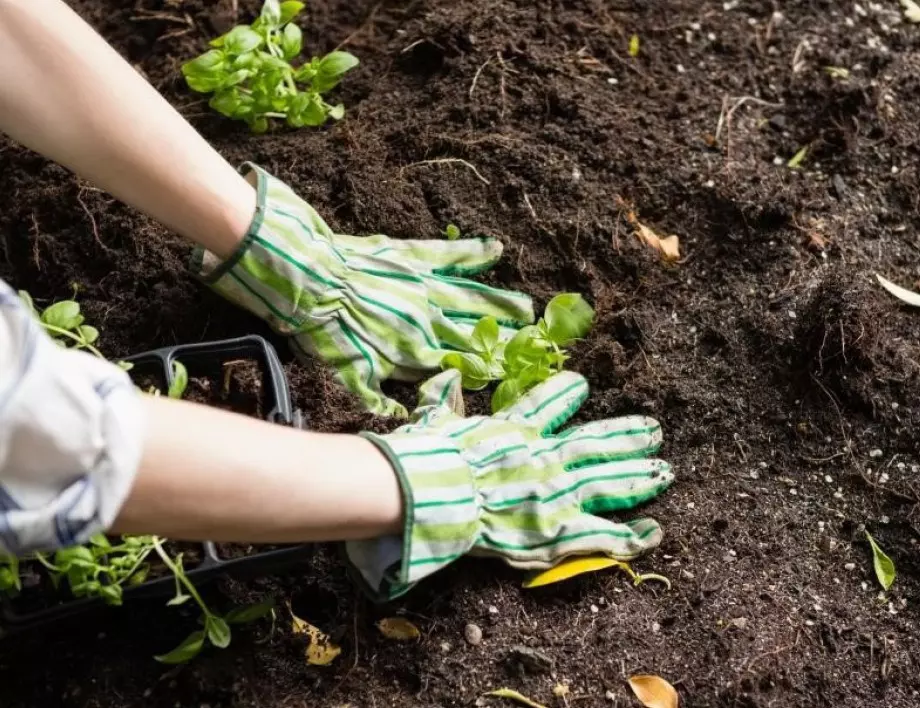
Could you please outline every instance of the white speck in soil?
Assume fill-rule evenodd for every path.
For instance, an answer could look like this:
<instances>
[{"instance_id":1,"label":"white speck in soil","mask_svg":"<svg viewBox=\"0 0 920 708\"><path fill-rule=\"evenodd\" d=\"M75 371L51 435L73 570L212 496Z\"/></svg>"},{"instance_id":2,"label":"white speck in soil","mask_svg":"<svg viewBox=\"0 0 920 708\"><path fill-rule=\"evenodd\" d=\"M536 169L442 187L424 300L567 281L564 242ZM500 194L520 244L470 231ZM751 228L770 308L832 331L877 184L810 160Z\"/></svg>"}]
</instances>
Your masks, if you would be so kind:
<instances>
[{"instance_id":1,"label":"white speck in soil","mask_svg":"<svg viewBox=\"0 0 920 708\"><path fill-rule=\"evenodd\" d=\"M605 692L605 697L608 701L612 702L616 702L616 696L613 691L609 690Z\"/></svg>"},{"instance_id":2,"label":"white speck in soil","mask_svg":"<svg viewBox=\"0 0 920 708\"><path fill-rule=\"evenodd\" d=\"M873 459L875 459L879 458L883 456L883 450L877 448L872 450L869 453L869 457Z\"/></svg>"},{"instance_id":3,"label":"white speck in soil","mask_svg":"<svg viewBox=\"0 0 920 708\"><path fill-rule=\"evenodd\" d=\"M652 629L653 633L657 633L660 631L661 627L660 623L656 622L652 622Z\"/></svg>"},{"instance_id":4,"label":"white speck in soil","mask_svg":"<svg viewBox=\"0 0 920 708\"><path fill-rule=\"evenodd\" d=\"M844 566L845 570L849 571L853 571L856 567L855 563L849 562L851 563L846 563Z\"/></svg>"},{"instance_id":5,"label":"white speck in soil","mask_svg":"<svg viewBox=\"0 0 920 708\"><path fill-rule=\"evenodd\" d=\"M597 605L593 604L590 607L590 611L595 614L599 613L599 609Z\"/></svg>"},{"instance_id":6,"label":"white speck in soil","mask_svg":"<svg viewBox=\"0 0 920 708\"><path fill-rule=\"evenodd\" d=\"M497 607L491 604L488 608L488 613L492 615L496 615L500 612L499 611Z\"/></svg>"},{"instance_id":7,"label":"white speck in soil","mask_svg":"<svg viewBox=\"0 0 920 708\"><path fill-rule=\"evenodd\" d=\"M444 653L449 653L451 649L452 648L450 643L446 641L445 641L441 643L440 648L443 654Z\"/></svg>"},{"instance_id":8,"label":"white speck in soil","mask_svg":"<svg viewBox=\"0 0 920 708\"><path fill-rule=\"evenodd\" d=\"M833 477L830 475L825 475L824 480L828 483L833 483L834 481Z\"/></svg>"}]
</instances>

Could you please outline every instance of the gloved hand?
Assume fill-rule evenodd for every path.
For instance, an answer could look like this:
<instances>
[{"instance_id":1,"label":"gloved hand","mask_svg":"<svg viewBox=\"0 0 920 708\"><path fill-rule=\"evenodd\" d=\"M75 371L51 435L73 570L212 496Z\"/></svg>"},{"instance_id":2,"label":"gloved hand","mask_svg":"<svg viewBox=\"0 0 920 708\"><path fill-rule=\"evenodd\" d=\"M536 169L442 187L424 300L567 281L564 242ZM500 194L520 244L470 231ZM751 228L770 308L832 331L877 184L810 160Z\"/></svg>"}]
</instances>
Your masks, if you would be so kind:
<instances>
[{"instance_id":1,"label":"gloved hand","mask_svg":"<svg viewBox=\"0 0 920 708\"><path fill-rule=\"evenodd\" d=\"M396 469L403 491L406 521L400 547L390 538L346 543L346 555L366 589L379 598L390 599L407 591L411 586L465 554L497 556L516 568L546 569L573 555L601 554L627 561L659 545L662 535L659 525L648 517L617 524L597 514L631 508L656 496L674 481L668 463L648 457L657 452L663 438L657 421L638 415L587 423L553 435L579 408L588 395L588 383L579 373L561 372L531 390L519 402L490 417L463 418L459 371L450 370L436 376L422 386L420 405L410 423L387 435L362 434L380 448Z\"/></svg>"},{"instance_id":2,"label":"gloved hand","mask_svg":"<svg viewBox=\"0 0 920 708\"><path fill-rule=\"evenodd\" d=\"M295 352L316 354L336 368L339 379L376 414L406 416L406 409L381 393L380 383L390 377L415 382L439 368L442 355L451 350L468 351L472 328L481 316L494 315L502 324L502 339L510 339L517 327L534 322L532 302L526 295L494 288L457 276L475 274L491 267L502 254L502 244L495 239L431 240L397 240L380 235L364 238L334 234L320 216L287 186L255 165L248 165L257 180L258 208L250 230L235 254L225 261L200 248L193 257L193 268L199 277L226 298L268 321L275 330L291 336Z\"/></svg>"}]
</instances>

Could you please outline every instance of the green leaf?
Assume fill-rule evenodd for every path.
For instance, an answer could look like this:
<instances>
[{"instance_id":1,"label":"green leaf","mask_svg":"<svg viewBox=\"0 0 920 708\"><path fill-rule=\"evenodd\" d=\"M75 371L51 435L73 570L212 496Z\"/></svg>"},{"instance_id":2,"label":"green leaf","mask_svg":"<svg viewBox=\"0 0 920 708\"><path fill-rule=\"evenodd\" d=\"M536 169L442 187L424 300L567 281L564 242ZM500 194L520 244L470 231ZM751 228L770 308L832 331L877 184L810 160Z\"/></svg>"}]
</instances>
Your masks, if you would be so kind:
<instances>
[{"instance_id":1,"label":"green leaf","mask_svg":"<svg viewBox=\"0 0 920 708\"><path fill-rule=\"evenodd\" d=\"M318 64L319 73L328 78L339 77L355 67L359 65L359 60L353 55L347 52L341 51L334 51L322 58Z\"/></svg>"},{"instance_id":2,"label":"green leaf","mask_svg":"<svg viewBox=\"0 0 920 708\"><path fill-rule=\"evenodd\" d=\"M106 604L113 606L121 606L123 603L123 595L122 586L113 584L111 585L102 585L99 589L99 595Z\"/></svg>"},{"instance_id":3,"label":"green leaf","mask_svg":"<svg viewBox=\"0 0 920 708\"><path fill-rule=\"evenodd\" d=\"M205 633L202 631L196 631L191 634L173 650L166 654L160 655L154 657L158 662L169 664L178 664L187 662L199 654L204 644Z\"/></svg>"},{"instance_id":4,"label":"green leaf","mask_svg":"<svg viewBox=\"0 0 920 708\"><path fill-rule=\"evenodd\" d=\"M334 120L340 120L344 117L345 109L343 104L340 103L328 108L328 116Z\"/></svg>"},{"instance_id":5,"label":"green leaf","mask_svg":"<svg viewBox=\"0 0 920 708\"><path fill-rule=\"evenodd\" d=\"M266 118L260 116L253 119L249 124L250 128L252 132L258 134L265 133L268 128L268 122Z\"/></svg>"},{"instance_id":6,"label":"green leaf","mask_svg":"<svg viewBox=\"0 0 920 708\"><path fill-rule=\"evenodd\" d=\"M295 24L288 24L283 31L281 41L281 47L284 58L289 60L295 57L301 52L302 46L302 32L300 27Z\"/></svg>"},{"instance_id":7,"label":"green leaf","mask_svg":"<svg viewBox=\"0 0 920 708\"><path fill-rule=\"evenodd\" d=\"M522 393L520 382L516 379L506 379L500 383L494 392L491 401L491 407L493 414L498 412L512 404L519 399Z\"/></svg>"},{"instance_id":8,"label":"green leaf","mask_svg":"<svg viewBox=\"0 0 920 708\"><path fill-rule=\"evenodd\" d=\"M287 0L281 3L280 8L280 24L285 24L289 22L301 12L305 6L305 4L297 0Z\"/></svg>"},{"instance_id":9,"label":"green leaf","mask_svg":"<svg viewBox=\"0 0 920 708\"><path fill-rule=\"evenodd\" d=\"M460 238L461 234L460 228L453 223L449 223L446 227L444 233L448 240L456 240Z\"/></svg>"},{"instance_id":10,"label":"green leaf","mask_svg":"<svg viewBox=\"0 0 920 708\"><path fill-rule=\"evenodd\" d=\"M80 307L78 303L71 300L57 302L43 311L40 318L44 324L66 330L70 330L78 326L82 323L82 317L80 314Z\"/></svg>"},{"instance_id":11,"label":"green leaf","mask_svg":"<svg viewBox=\"0 0 920 708\"><path fill-rule=\"evenodd\" d=\"M224 45L224 50L229 53L235 55L241 55L252 51L256 49L262 44L263 40L262 36L256 32L248 25L240 25L235 27L225 36Z\"/></svg>"},{"instance_id":12,"label":"green leaf","mask_svg":"<svg viewBox=\"0 0 920 708\"><path fill-rule=\"evenodd\" d=\"M188 86L193 90L200 93L210 93L215 91L222 87L224 79L223 74L207 75L209 76L190 74L185 75Z\"/></svg>"},{"instance_id":13,"label":"green leaf","mask_svg":"<svg viewBox=\"0 0 920 708\"><path fill-rule=\"evenodd\" d=\"M548 305L544 317L547 327L547 336L559 346L566 346L583 337L590 331L595 315L593 308L577 293L564 293L553 298Z\"/></svg>"},{"instance_id":14,"label":"green leaf","mask_svg":"<svg viewBox=\"0 0 920 708\"><path fill-rule=\"evenodd\" d=\"M226 60L226 53L221 50L213 49L182 65L181 70L185 76L193 75L202 76L212 76L220 72L225 68Z\"/></svg>"},{"instance_id":15,"label":"green leaf","mask_svg":"<svg viewBox=\"0 0 920 708\"><path fill-rule=\"evenodd\" d=\"M173 380L169 387L167 396L170 398L179 399L184 395L188 384L188 373L186 368L179 360L172 360L172 368Z\"/></svg>"},{"instance_id":16,"label":"green leaf","mask_svg":"<svg viewBox=\"0 0 920 708\"><path fill-rule=\"evenodd\" d=\"M111 548L111 544L109 540L104 533L98 533L91 536L88 542L93 546L103 549L107 549Z\"/></svg>"},{"instance_id":17,"label":"green leaf","mask_svg":"<svg viewBox=\"0 0 920 708\"><path fill-rule=\"evenodd\" d=\"M546 356L549 346L544 340L538 327L534 325L529 325L520 329L505 346L504 353L505 368L506 372L515 372L539 362Z\"/></svg>"},{"instance_id":18,"label":"green leaf","mask_svg":"<svg viewBox=\"0 0 920 708\"><path fill-rule=\"evenodd\" d=\"M167 606L178 606L183 604L190 600L192 596L188 595L179 593L167 602Z\"/></svg>"},{"instance_id":19,"label":"green leaf","mask_svg":"<svg viewBox=\"0 0 920 708\"><path fill-rule=\"evenodd\" d=\"M798 150L794 156L787 162L787 167L791 169L798 169L806 157L808 152L809 146L806 145Z\"/></svg>"},{"instance_id":20,"label":"green leaf","mask_svg":"<svg viewBox=\"0 0 920 708\"><path fill-rule=\"evenodd\" d=\"M263 24L271 28L277 27L281 21L281 9L279 0L265 0L261 11L260 18Z\"/></svg>"},{"instance_id":21,"label":"green leaf","mask_svg":"<svg viewBox=\"0 0 920 708\"><path fill-rule=\"evenodd\" d=\"M81 336L86 344L93 344L99 339L99 332L97 328L89 325L80 325L77 330L80 337Z\"/></svg>"},{"instance_id":22,"label":"green leaf","mask_svg":"<svg viewBox=\"0 0 920 708\"><path fill-rule=\"evenodd\" d=\"M294 127L301 127L305 125L315 126L322 125L326 119L326 112L321 99L317 96L306 93L300 93L291 99L289 107L288 122Z\"/></svg>"},{"instance_id":23,"label":"green leaf","mask_svg":"<svg viewBox=\"0 0 920 708\"><path fill-rule=\"evenodd\" d=\"M461 383L463 387L469 390L480 390L486 387L492 379L489 368L483 359L476 354L452 352L441 358L441 369L446 370L453 368L460 371L462 376Z\"/></svg>"},{"instance_id":24,"label":"green leaf","mask_svg":"<svg viewBox=\"0 0 920 708\"><path fill-rule=\"evenodd\" d=\"M894 581L896 576L896 570L893 562L878 545L868 531L864 531L872 549L875 574L882 588L886 591L890 588Z\"/></svg>"},{"instance_id":25,"label":"green leaf","mask_svg":"<svg viewBox=\"0 0 920 708\"><path fill-rule=\"evenodd\" d=\"M237 607L232 609L225 615L224 619L230 624L247 624L262 618L272 613L275 608L274 599L261 602L242 607Z\"/></svg>"},{"instance_id":26,"label":"green leaf","mask_svg":"<svg viewBox=\"0 0 920 708\"><path fill-rule=\"evenodd\" d=\"M143 564L128 578L128 585L135 586L142 584L148 577L150 570L149 564Z\"/></svg>"},{"instance_id":27,"label":"green leaf","mask_svg":"<svg viewBox=\"0 0 920 708\"><path fill-rule=\"evenodd\" d=\"M472 341L473 347L478 353L486 355L487 360L497 345L499 340L499 325L496 318L491 316L481 318L475 327L472 333Z\"/></svg>"},{"instance_id":28,"label":"green leaf","mask_svg":"<svg viewBox=\"0 0 920 708\"><path fill-rule=\"evenodd\" d=\"M205 627L208 638L213 645L219 648L225 648L230 645L231 637L231 630L227 623L223 618L213 615L208 615L205 621Z\"/></svg>"},{"instance_id":29,"label":"green leaf","mask_svg":"<svg viewBox=\"0 0 920 708\"><path fill-rule=\"evenodd\" d=\"M628 52L630 56L634 58L638 56L640 52L640 39L638 35L635 34L630 37L628 48Z\"/></svg>"}]
</instances>

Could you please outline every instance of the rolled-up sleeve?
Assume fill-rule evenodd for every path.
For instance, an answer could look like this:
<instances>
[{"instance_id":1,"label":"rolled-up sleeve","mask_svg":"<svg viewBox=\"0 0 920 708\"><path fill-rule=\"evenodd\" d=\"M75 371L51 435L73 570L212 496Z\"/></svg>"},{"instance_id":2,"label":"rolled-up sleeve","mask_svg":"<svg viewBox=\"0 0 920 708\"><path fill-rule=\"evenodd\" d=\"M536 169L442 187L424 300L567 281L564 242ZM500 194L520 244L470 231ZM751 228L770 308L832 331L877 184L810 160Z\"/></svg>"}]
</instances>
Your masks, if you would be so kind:
<instances>
[{"instance_id":1,"label":"rolled-up sleeve","mask_svg":"<svg viewBox=\"0 0 920 708\"><path fill-rule=\"evenodd\" d=\"M84 352L66 349L51 339L14 291L0 279L0 552L17 555L81 543L112 524L134 481L141 455L144 421L140 395L123 369Z\"/></svg>"}]
</instances>

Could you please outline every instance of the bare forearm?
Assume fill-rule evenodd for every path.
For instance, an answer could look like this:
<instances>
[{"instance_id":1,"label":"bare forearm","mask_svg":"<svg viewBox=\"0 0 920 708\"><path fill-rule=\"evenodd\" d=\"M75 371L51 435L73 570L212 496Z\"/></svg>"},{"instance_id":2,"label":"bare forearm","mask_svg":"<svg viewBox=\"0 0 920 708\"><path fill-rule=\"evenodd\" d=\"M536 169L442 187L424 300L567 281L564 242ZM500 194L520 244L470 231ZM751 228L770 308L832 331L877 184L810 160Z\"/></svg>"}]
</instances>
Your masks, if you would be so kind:
<instances>
[{"instance_id":1,"label":"bare forearm","mask_svg":"<svg viewBox=\"0 0 920 708\"><path fill-rule=\"evenodd\" d=\"M127 62L61 0L0 0L0 130L28 147L65 166L105 190L221 256L228 256L245 233L255 208L255 191Z\"/></svg>"},{"instance_id":2,"label":"bare forearm","mask_svg":"<svg viewBox=\"0 0 920 708\"><path fill-rule=\"evenodd\" d=\"M370 538L401 531L402 499L396 476L391 466L374 445L357 436L308 433L185 402L151 397L146 402L149 425L138 477L113 530L123 533L152 533L179 539L254 542L289 542Z\"/></svg>"}]
</instances>

